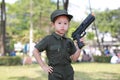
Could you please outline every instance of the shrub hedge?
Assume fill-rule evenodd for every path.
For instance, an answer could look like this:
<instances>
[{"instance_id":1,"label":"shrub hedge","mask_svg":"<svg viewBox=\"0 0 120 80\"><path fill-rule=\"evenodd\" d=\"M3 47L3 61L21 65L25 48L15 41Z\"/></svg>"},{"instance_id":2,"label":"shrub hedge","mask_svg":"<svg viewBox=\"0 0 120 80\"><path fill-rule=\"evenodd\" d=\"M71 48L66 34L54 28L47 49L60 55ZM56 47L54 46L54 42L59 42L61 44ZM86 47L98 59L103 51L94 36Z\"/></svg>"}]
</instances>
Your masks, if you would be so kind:
<instances>
[{"instance_id":1,"label":"shrub hedge","mask_svg":"<svg viewBox=\"0 0 120 80\"><path fill-rule=\"evenodd\" d=\"M112 56L106 56L102 55L104 56L94 56L94 60L95 62L106 63L110 63L111 57Z\"/></svg>"},{"instance_id":2,"label":"shrub hedge","mask_svg":"<svg viewBox=\"0 0 120 80\"><path fill-rule=\"evenodd\" d=\"M6 66L13 65L20 65L22 61L21 57L17 56L0 56L0 65L8 65Z\"/></svg>"}]
</instances>

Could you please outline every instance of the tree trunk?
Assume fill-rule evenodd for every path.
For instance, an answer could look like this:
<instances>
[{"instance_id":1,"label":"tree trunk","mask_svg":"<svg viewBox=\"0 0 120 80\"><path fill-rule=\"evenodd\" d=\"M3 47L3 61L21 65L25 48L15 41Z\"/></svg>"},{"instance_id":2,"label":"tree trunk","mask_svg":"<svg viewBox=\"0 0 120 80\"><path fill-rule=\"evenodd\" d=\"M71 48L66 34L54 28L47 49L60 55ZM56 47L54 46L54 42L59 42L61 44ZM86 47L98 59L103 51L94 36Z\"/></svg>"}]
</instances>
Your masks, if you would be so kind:
<instances>
[{"instance_id":1,"label":"tree trunk","mask_svg":"<svg viewBox=\"0 0 120 80\"><path fill-rule=\"evenodd\" d=\"M63 0L63 6L66 11L68 10L68 8L69 0Z\"/></svg>"},{"instance_id":2,"label":"tree trunk","mask_svg":"<svg viewBox=\"0 0 120 80\"><path fill-rule=\"evenodd\" d=\"M1 42L0 49L2 54L5 55L6 55L6 46L5 42L6 38L5 33L6 35L6 15L5 6L5 2L6 1L2 0L1 7L1 36L0 34L1 39L0 42L1 40L0 44Z\"/></svg>"},{"instance_id":3,"label":"tree trunk","mask_svg":"<svg viewBox=\"0 0 120 80\"><path fill-rule=\"evenodd\" d=\"M59 9L59 0L57 0L57 9Z\"/></svg>"}]
</instances>

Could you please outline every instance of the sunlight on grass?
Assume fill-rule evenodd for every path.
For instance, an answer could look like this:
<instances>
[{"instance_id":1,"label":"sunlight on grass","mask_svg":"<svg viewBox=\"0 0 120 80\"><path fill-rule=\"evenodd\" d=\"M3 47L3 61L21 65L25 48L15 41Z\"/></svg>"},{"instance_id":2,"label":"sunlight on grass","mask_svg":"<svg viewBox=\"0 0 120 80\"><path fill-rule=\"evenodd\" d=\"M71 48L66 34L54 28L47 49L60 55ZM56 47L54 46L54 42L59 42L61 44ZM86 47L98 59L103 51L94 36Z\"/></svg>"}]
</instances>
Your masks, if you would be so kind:
<instances>
[{"instance_id":1,"label":"sunlight on grass","mask_svg":"<svg viewBox=\"0 0 120 80\"><path fill-rule=\"evenodd\" d=\"M73 66L73 67L75 71L75 80L120 80L120 64L115 64L99 63L76 63L71 65ZM31 64L33 65L17 66L0 66L0 80L47 80L47 73L44 73L44 70L43 72L38 64Z\"/></svg>"},{"instance_id":2,"label":"sunlight on grass","mask_svg":"<svg viewBox=\"0 0 120 80\"><path fill-rule=\"evenodd\" d=\"M7 66L3 67L5 66L0 67L0 72L1 70L0 75L2 75L0 78L2 80L40 80L38 79L43 80L47 80L47 74L44 73L38 65L28 65L24 66Z\"/></svg>"},{"instance_id":3,"label":"sunlight on grass","mask_svg":"<svg viewBox=\"0 0 120 80\"><path fill-rule=\"evenodd\" d=\"M120 80L120 75L119 77L120 73L119 70L120 72L120 65L118 64L113 64L99 63L81 63L79 64L73 64L74 69L76 73L75 74L75 80ZM81 77L78 77L79 76Z\"/></svg>"}]
</instances>

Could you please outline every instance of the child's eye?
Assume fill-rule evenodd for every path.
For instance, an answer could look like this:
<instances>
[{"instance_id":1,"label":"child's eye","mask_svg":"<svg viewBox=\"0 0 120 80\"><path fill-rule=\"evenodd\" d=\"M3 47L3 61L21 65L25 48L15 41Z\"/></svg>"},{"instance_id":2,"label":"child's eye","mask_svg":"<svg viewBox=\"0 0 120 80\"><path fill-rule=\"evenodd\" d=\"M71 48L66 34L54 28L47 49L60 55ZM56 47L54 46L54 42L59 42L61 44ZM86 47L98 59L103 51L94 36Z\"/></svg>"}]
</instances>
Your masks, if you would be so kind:
<instances>
[{"instance_id":1,"label":"child's eye","mask_svg":"<svg viewBox=\"0 0 120 80\"><path fill-rule=\"evenodd\" d=\"M57 23L60 24L61 24L61 22Z\"/></svg>"},{"instance_id":2,"label":"child's eye","mask_svg":"<svg viewBox=\"0 0 120 80\"><path fill-rule=\"evenodd\" d=\"M68 23L63 23L66 25Z\"/></svg>"}]
</instances>

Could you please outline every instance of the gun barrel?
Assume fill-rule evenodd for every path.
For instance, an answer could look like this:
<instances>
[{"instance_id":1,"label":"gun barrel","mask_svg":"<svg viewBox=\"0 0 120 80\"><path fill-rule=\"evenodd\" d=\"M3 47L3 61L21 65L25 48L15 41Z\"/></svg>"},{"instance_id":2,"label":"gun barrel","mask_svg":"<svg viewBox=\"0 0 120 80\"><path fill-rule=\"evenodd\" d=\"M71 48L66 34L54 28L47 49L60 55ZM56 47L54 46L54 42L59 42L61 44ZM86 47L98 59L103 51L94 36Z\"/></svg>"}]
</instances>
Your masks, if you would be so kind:
<instances>
[{"instance_id":1,"label":"gun barrel","mask_svg":"<svg viewBox=\"0 0 120 80\"><path fill-rule=\"evenodd\" d=\"M72 34L73 41L74 40L75 40L78 34L81 35L84 31L85 33L86 28L95 20L95 16L93 14L89 14L88 17L85 18L85 19L80 25Z\"/></svg>"}]
</instances>

